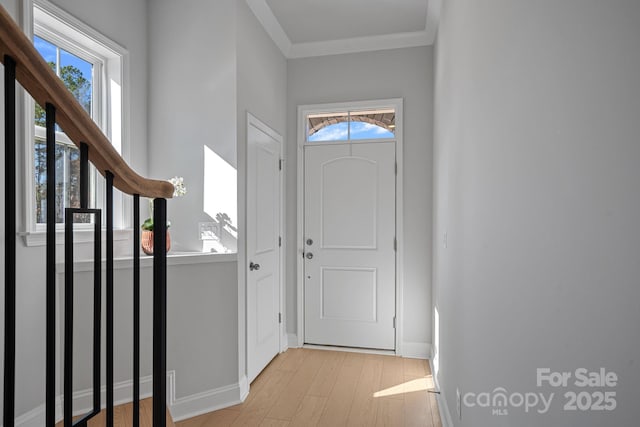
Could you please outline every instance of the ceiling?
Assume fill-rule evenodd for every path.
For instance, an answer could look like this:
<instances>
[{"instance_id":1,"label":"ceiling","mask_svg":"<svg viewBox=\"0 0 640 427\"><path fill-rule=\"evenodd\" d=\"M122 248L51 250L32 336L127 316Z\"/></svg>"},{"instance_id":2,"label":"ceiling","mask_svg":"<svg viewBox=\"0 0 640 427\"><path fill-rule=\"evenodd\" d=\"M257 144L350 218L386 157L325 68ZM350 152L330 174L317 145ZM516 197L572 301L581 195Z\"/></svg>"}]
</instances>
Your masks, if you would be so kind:
<instances>
[{"instance_id":1,"label":"ceiling","mask_svg":"<svg viewBox=\"0 0 640 427\"><path fill-rule=\"evenodd\" d=\"M428 45L433 44L435 37L439 15L441 0L246 0L249 6L273 40L287 58L295 58L387 49Z\"/></svg>"}]
</instances>

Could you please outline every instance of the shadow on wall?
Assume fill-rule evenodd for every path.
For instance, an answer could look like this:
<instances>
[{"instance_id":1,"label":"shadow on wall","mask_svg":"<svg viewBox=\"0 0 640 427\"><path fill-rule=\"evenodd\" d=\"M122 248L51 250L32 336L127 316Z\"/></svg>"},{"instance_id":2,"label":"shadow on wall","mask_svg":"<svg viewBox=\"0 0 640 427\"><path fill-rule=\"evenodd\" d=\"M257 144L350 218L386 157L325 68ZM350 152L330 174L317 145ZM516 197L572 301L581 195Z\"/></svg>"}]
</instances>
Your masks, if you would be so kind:
<instances>
[{"instance_id":1,"label":"shadow on wall","mask_svg":"<svg viewBox=\"0 0 640 427\"><path fill-rule=\"evenodd\" d=\"M237 229L233 224L228 214L224 213L218 213L212 222L204 222L199 224L200 232L200 238L202 241L202 252L228 253L237 253Z\"/></svg>"},{"instance_id":2,"label":"shadow on wall","mask_svg":"<svg viewBox=\"0 0 640 427\"><path fill-rule=\"evenodd\" d=\"M204 149L204 161L203 210L205 214L211 218L211 222L204 222L199 224L202 252L237 253L237 170L205 144Z\"/></svg>"}]
</instances>

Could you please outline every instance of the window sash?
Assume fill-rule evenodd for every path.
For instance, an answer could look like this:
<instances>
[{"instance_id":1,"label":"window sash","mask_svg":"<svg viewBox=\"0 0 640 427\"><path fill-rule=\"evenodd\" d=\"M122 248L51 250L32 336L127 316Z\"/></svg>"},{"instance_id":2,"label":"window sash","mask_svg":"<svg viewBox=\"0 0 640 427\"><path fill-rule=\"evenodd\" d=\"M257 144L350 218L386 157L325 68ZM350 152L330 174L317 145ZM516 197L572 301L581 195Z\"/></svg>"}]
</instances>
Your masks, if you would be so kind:
<instances>
[{"instance_id":1,"label":"window sash","mask_svg":"<svg viewBox=\"0 0 640 427\"><path fill-rule=\"evenodd\" d=\"M79 150L64 132L56 132L56 148L66 151L61 157L56 159L56 183L58 187L62 186L60 196L56 195L57 199L64 198L64 203L59 204L56 214L56 225L64 224L64 208L70 207L79 208L79 162L76 166L72 164L71 152L78 157L74 160L79 161ZM46 227L46 194L46 175L42 184L38 183L38 162L45 162L44 158L36 160L38 146L46 146L46 128L36 125L33 147L34 164L33 171L34 188L33 195L35 200L33 213L36 223L36 227ZM96 190L97 172L94 167L89 174L89 205L95 205L96 199ZM82 216L75 228L82 229L85 223ZM74 168L78 172L75 183L71 180ZM75 197L76 203L72 203L71 197ZM94 217L86 217L91 219Z\"/></svg>"},{"instance_id":2,"label":"window sash","mask_svg":"<svg viewBox=\"0 0 640 427\"><path fill-rule=\"evenodd\" d=\"M79 152L76 146L60 128L56 127L56 220L57 228L64 225L64 208L79 208L79 167L74 167L74 161L79 161ZM90 116L100 126L100 117L96 117L96 112L101 110L102 101L99 89L101 87L100 80L101 73L96 73L96 70L100 70L104 62L93 55L90 55L76 44L62 37L49 28L34 23L34 35L49 43L56 48L56 73L61 79L60 70L62 66L60 62L60 52L63 50L87 62L92 65L91 86ZM33 146L32 155L34 156L33 179L34 190L32 196L35 200L32 211L35 220L36 230L46 227L46 217L43 213L46 209L46 202L43 198L42 190L46 191L46 182L42 184L38 182L37 146L46 143L46 128L34 123ZM90 175L89 190L90 204L95 205L96 198L96 173L95 169ZM86 222L86 218L80 217L76 229L90 227L90 222ZM74 160L72 156L78 157Z\"/></svg>"},{"instance_id":3,"label":"window sash","mask_svg":"<svg viewBox=\"0 0 640 427\"><path fill-rule=\"evenodd\" d=\"M60 48L93 64L92 93L92 115L94 120L112 142L117 151L127 158L129 150L128 140L129 128L128 104L130 93L128 86L129 75L127 50L47 0L24 0L23 25L27 34L35 34L56 45ZM24 174L24 233L25 241L28 246L41 244L36 236L45 231L46 225L37 223L36 210L35 155L36 138L43 138L43 128L34 124L34 100L26 95L23 99L23 118L25 137ZM131 210L131 204L118 192L114 192L114 225L117 230L130 224L130 216L125 213ZM97 208L103 207L105 194L104 178L92 167L90 172L92 204ZM69 145L71 141L62 132L56 132L57 143ZM64 228L64 224L57 224L56 229L61 232ZM85 224L78 224L77 229L92 226Z\"/></svg>"}]
</instances>

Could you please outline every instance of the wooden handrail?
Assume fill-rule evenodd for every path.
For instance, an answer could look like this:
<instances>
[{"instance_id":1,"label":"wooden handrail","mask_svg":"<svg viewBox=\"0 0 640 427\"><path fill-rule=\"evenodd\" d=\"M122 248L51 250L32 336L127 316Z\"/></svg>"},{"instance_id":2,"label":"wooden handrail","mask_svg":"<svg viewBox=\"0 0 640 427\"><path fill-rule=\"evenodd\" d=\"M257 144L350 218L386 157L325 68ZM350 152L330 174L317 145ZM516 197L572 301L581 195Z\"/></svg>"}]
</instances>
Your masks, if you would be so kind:
<instances>
[{"instance_id":1,"label":"wooden handrail","mask_svg":"<svg viewBox=\"0 0 640 427\"><path fill-rule=\"evenodd\" d=\"M11 57L16 61L16 78L25 90L43 107L48 103L56 107L56 121L77 147L83 142L89 146L89 159L103 176L109 170L114 176L114 186L123 192L131 195L138 194L143 197L150 197L172 198L174 187L170 182L143 178L130 168L108 139L45 61L6 10L0 5L0 61L4 63L5 54Z\"/></svg>"}]
</instances>

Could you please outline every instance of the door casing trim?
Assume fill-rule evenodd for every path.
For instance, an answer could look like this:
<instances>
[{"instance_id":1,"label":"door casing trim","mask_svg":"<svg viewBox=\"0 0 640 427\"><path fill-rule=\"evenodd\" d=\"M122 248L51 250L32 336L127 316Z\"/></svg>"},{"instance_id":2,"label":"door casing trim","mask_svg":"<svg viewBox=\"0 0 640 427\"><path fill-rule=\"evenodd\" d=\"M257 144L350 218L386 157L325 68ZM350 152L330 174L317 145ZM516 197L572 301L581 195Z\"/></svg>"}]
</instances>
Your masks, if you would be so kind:
<instances>
[{"instance_id":1,"label":"door casing trim","mask_svg":"<svg viewBox=\"0 0 640 427\"><path fill-rule=\"evenodd\" d=\"M396 260L396 312L395 355L403 356L402 342L404 318L403 303L403 288L404 264L403 244L404 240L403 215L403 98L397 98L389 99L322 104L302 105L298 106L297 117L297 231L296 239L297 247L296 253L297 279L296 293L297 309L296 331L298 348L304 346L304 263L303 259L304 245L304 169L305 123L304 118L306 114L349 109L369 109L390 107L396 110L396 125L395 150L397 167L396 184L396 237L397 241Z\"/></svg>"},{"instance_id":2,"label":"door casing trim","mask_svg":"<svg viewBox=\"0 0 640 427\"><path fill-rule=\"evenodd\" d=\"M284 138L276 131L248 111L246 113L246 148L245 156L248 156L248 142L249 128L253 126L268 135L279 143L280 150L279 155L281 160L282 168L280 171L280 216L279 233L281 237L281 245L279 248L279 311L282 317L279 326L279 352L284 352L287 348L285 309L285 288L286 262L285 258L286 250L286 221L286 201L284 172L286 166L283 158L284 142ZM244 312L244 327L248 328L248 309L247 304L248 282L248 278L245 273L242 279L244 283L244 297L239 302L241 310L240 312ZM244 370L244 376L248 376L248 362L249 358L248 349L248 332L244 329L244 366L241 366L241 374ZM247 254L246 253L248 234L245 233L243 245L243 250L245 254L244 258L239 257L238 261L239 265L239 269L246 269ZM245 178L244 197L247 197L248 191L248 184ZM247 170L243 173L248 174L248 162L245 161ZM242 336L242 330L238 332ZM245 216L249 213L245 211Z\"/></svg>"}]
</instances>

